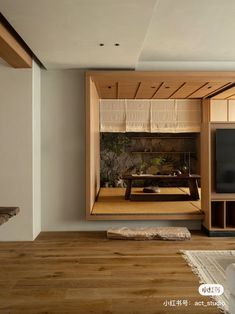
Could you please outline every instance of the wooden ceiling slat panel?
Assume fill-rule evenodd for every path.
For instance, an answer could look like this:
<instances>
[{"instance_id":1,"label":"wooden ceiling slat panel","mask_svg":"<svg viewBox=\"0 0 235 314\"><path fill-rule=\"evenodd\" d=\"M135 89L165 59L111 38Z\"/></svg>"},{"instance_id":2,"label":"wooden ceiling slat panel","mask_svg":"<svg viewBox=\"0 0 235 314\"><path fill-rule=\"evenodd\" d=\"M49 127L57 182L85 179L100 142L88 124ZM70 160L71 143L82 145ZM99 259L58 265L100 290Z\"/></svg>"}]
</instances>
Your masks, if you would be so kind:
<instances>
[{"instance_id":1,"label":"wooden ceiling slat panel","mask_svg":"<svg viewBox=\"0 0 235 314\"><path fill-rule=\"evenodd\" d=\"M185 82L185 84L180 88L173 94L172 94L170 98L184 99L188 97L189 95L193 93L207 83L205 82Z\"/></svg>"},{"instance_id":2,"label":"wooden ceiling slat panel","mask_svg":"<svg viewBox=\"0 0 235 314\"><path fill-rule=\"evenodd\" d=\"M106 72L98 71L100 75L92 77L96 85L99 96L104 99L119 99L123 98L132 99L136 98L137 99L166 99L170 98L172 99L203 98L211 95L231 86L235 83L235 79L229 81L229 75L235 75L228 72L226 78L225 73L221 72L220 80L216 78L219 72L214 75L214 73L210 73L211 77L207 79L208 73L188 73L186 77L186 73L178 72L178 77L176 77L176 73L164 72L161 78L159 76L160 72L150 72L149 73L143 72L131 72L115 71ZM222 93L214 97L216 99L220 99L234 97L235 92L230 90ZM155 73L157 76L152 76Z\"/></svg>"},{"instance_id":3,"label":"wooden ceiling slat panel","mask_svg":"<svg viewBox=\"0 0 235 314\"><path fill-rule=\"evenodd\" d=\"M235 92L233 95L227 98L227 99L234 100L235 98Z\"/></svg>"},{"instance_id":4,"label":"wooden ceiling slat panel","mask_svg":"<svg viewBox=\"0 0 235 314\"><path fill-rule=\"evenodd\" d=\"M153 96L152 98L155 99L166 99L168 98L181 87L184 83L185 82L163 82L163 83Z\"/></svg>"},{"instance_id":5,"label":"wooden ceiling slat panel","mask_svg":"<svg viewBox=\"0 0 235 314\"><path fill-rule=\"evenodd\" d=\"M231 82L208 82L207 84L199 89L195 92L188 96L190 97L187 98L201 98L205 97L215 91L218 90L223 87L230 83Z\"/></svg>"},{"instance_id":6,"label":"wooden ceiling slat panel","mask_svg":"<svg viewBox=\"0 0 235 314\"><path fill-rule=\"evenodd\" d=\"M230 87L232 88L225 90L227 91L222 92L219 94L213 97L213 99L224 99L228 98L231 99L235 99L233 98L235 94L235 85L234 87Z\"/></svg>"},{"instance_id":7,"label":"wooden ceiling slat panel","mask_svg":"<svg viewBox=\"0 0 235 314\"><path fill-rule=\"evenodd\" d=\"M141 82L128 82L125 84L121 83L123 82L118 82L119 90L119 98L122 99L134 99L136 95L137 91L139 87L139 83Z\"/></svg>"},{"instance_id":8,"label":"wooden ceiling slat panel","mask_svg":"<svg viewBox=\"0 0 235 314\"><path fill-rule=\"evenodd\" d=\"M144 83L146 82L141 82L140 86L136 95L136 99L151 99L155 93L162 83L163 82L150 82Z\"/></svg>"},{"instance_id":9,"label":"wooden ceiling slat panel","mask_svg":"<svg viewBox=\"0 0 235 314\"><path fill-rule=\"evenodd\" d=\"M116 83L112 82L108 83L110 84L101 85L97 84L98 86L97 90L100 95L99 95L101 99L116 99L117 97L117 87Z\"/></svg>"}]
</instances>

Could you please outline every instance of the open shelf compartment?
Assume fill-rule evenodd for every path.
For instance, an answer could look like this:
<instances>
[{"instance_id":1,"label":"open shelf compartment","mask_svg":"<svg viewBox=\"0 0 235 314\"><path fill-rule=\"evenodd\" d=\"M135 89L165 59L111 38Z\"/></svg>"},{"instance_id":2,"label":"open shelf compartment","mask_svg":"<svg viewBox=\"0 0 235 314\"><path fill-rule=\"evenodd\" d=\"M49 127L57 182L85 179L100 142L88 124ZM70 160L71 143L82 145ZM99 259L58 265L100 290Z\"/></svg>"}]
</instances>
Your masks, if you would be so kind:
<instances>
[{"instance_id":1,"label":"open shelf compartment","mask_svg":"<svg viewBox=\"0 0 235 314\"><path fill-rule=\"evenodd\" d=\"M227 201L226 204L226 228L235 228L235 201Z\"/></svg>"},{"instance_id":2,"label":"open shelf compartment","mask_svg":"<svg viewBox=\"0 0 235 314\"><path fill-rule=\"evenodd\" d=\"M217 229L224 229L225 227L225 202L223 201L212 201L211 204L211 227Z\"/></svg>"}]
</instances>

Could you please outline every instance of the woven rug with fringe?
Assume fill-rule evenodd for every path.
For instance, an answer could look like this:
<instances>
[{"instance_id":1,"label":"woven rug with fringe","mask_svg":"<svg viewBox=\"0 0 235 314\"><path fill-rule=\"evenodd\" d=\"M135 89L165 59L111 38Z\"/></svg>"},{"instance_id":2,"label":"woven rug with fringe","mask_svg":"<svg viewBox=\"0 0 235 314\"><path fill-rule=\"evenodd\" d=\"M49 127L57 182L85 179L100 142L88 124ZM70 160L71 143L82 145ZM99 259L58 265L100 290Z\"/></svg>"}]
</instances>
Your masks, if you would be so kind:
<instances>
[{"instance_id":1,"label":"woven rug with fringe","mask_svg":"<svg viewBox=\"0 0 235 314\"><path fill-rule=\"evenodd\" d=\"M224 289L224 293L220 296L214 296L213 299L219 303L217 304L225 304L218 307L225 313L229 313L229 292L226 284L225 271L228 265L235 263L235 250L225 251L204 251L193 250L189 251L181 251L183 254L183 256L188 264L192 269L192 270L199 278L201 284L219 284L223 285Z\"/></svg>"}]
</instances>

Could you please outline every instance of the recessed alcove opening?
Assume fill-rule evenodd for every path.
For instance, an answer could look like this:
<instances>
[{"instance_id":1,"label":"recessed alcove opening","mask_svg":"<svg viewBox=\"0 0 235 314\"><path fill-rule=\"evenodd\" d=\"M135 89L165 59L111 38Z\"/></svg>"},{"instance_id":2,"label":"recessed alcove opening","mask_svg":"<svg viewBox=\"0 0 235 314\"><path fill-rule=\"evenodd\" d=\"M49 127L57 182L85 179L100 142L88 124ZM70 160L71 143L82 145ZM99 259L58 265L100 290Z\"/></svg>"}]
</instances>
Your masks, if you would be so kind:
<instances>
[{"instance_id":1,"label":"recessed alcove opening","mask_svg":"<svg viewBox=\"0 0 235 314\"><path fill-rule=\"evenodd\" d=\"M113 74L92 72L87 74L87 146L86 193L87 197L86 206L87 218L93 220L203 220L204 215L201 209L200 192L200 174L201 162L200 157L202 112L201 111L202 96L191 91L181 95L175 90L166 95L165 91L154 91L154 96L147 92L158 80L168 81L167 86L173 87L173 77L172 82L168 80L169 76L158 77L155 83L146 77L150 74L130 73L117 73ZM159 187L160 191L147 195L143 188L150 185ZM185 81L197 79L190 76ZM173 98L176 94L180 98ZM149 178L140 176L154 176ZM143 87L146 93L142 93ZM129 75L132 79L128 81ZM157 197L162 196L163 200Z\"/></svg>"},{"instance_id":2,"label":"recessed alcove opening","mask_svg":"<svg viewBox=\"0 0 235 314\"><path fill-rule=\"evenodd\" d=\"M178 219L187 217L200 220L202 216L200 200L188 200L184 199L190 192L184 177L180 177L176 180L146 180L134 180L130 200L125 200L126 181L122 179L127 175L142 175L147 174L152 175L156 174L166 176L185 172L193 174L200 174L200 133L159 133L137 132L127 132L123 133L119 132L111 133L103 131L100 135L100 190L92 212L95 215L124 215L167 215L173 219L178 214ZM137 200L143 194L143 187L156 185L160 187L160 193L163 197L163 201L145 200L145 195L141 202ZM170 199L167 195L174 195L176 201Z\"/></svg>"}]
</instances>

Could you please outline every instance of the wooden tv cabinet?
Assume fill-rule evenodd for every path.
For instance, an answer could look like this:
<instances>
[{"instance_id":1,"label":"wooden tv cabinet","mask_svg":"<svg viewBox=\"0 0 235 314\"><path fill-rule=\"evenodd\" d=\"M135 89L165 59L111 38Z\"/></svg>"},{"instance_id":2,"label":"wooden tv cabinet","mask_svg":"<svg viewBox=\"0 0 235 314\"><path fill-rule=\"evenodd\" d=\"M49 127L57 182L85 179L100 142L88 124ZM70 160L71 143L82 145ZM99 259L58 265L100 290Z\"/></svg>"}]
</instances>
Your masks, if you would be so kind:
<instances>
[{"instance_id":1,"label":"wooden tv cabinet","mask_svg":"<svg viewBox=\"0 0 235 314\"><path fill-rule=\"evenodd\" d=\"M201 133L201 176L202 208L205 213L205 219L203 223L203 227L210 236L235 236L235 193L217 193L215 186L215 135L216 129L235 129L235 110L233 115L232 112L232 107L229 109L229 100L205 100L203 104L203 121ZM234 106L234 101L232 101L230 105ZM221 116L221 109L225 110Z\"/></svg>"}]
</instances>

